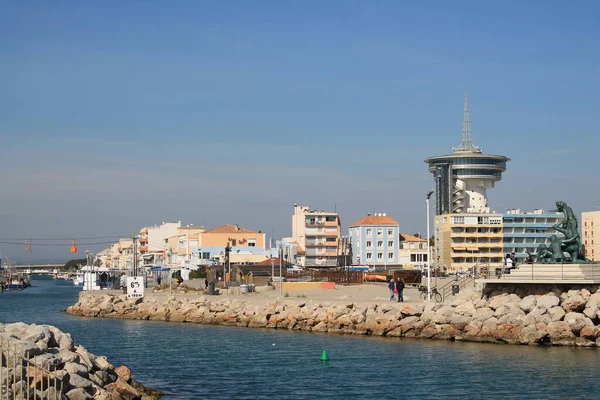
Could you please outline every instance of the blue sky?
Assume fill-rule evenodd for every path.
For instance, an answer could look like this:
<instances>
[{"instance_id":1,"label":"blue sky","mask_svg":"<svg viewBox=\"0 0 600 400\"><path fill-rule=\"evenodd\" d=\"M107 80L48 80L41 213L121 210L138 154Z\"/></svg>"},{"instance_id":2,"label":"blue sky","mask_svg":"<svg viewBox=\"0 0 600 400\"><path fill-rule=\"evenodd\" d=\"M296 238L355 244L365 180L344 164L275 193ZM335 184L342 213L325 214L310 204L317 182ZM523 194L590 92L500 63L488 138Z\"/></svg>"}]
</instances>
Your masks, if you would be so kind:
<instances>
[{"instance_id":1,"label":"blue sky","mask_svg":"<svg viewBox=\"0 0 600 400\"><path fill-rule=\"evenodd\" d=\"M263 1L215 1L35 2L22 1L0 3L0 126L1 238L50 238L128 235L143 226L173 220L211 227L230 222L278 236L289 236L293 203L329 210L337 207L345 226L373 210L389 213L408 233L425 232L425 193L433 186L424 158L447 153L460 142L464 92L469 95L474 143L487 153L502 154L512 159L502 181L489 193L490 205L499 213L508 208L551 208L556 199L564 199L579 213L600 204L597 177L600 42L598 2L545 2ZM34 247L34 253L24 254L22 246L3 244L0 249L15 259L69 258L68 247Z\"/></svg>"}]
</instances>

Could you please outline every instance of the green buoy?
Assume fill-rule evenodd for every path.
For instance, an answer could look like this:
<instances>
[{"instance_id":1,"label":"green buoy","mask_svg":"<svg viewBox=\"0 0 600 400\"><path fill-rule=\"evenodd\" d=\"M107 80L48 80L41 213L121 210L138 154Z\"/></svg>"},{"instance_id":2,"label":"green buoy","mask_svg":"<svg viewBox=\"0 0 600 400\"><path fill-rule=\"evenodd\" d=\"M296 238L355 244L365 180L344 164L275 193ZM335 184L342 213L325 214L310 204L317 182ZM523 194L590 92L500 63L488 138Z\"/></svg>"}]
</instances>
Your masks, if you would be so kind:
<instances>
[{"instance_id":1,"label":"green buoy","mask_svg":"<svg viewBox=\"0 0 600 400\"><path fill-rule=\"evenodd\" d=\"M329 360L328 354L326 350L325 349L322 353L320 360L324 362Z\"/></svg>"}]
</instances>

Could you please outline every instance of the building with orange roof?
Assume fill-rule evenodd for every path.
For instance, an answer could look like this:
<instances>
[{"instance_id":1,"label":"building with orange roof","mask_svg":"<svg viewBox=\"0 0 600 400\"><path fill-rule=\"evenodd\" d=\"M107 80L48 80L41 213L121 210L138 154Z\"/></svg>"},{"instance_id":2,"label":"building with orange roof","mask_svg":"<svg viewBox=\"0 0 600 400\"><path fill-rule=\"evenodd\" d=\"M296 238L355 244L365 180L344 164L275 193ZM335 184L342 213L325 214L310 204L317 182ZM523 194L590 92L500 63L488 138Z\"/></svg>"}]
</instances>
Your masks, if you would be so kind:
<instances>
[{"instance_id":1,"label":"building with orange roof","mask_svg":"<svg viewBox=\"0 0 600 400\"><path fill-rule=\"evenodd\" d=\"M261 232L243 228L236 224L226 224L221 226L220 226L201 233L199 246L221 246L225 247L228 243L231 246L256 247L265 248L266 234Z\"/></svg>"},{"instance_id":2,"label":"building with orange roof","mask_svg":"<svg viewBox=\"0 0 600 400\"><path fill-rule=\"evenodd\" d=\"M372 215L370 214L350 225L349 230L349 238L353 265L368 265L376 268L379 267L387 268L388 267L399 266L399 254L398 250L399 234L399 223L385 213L376 213Z\"/></svg>"},{"instance_id":3,"label":"building with orange roof","mask_svg":"<svg viewBox=\"0 0 600 400\"><path fill-rule=\"evenodd\" d=\"M404 266L402 267L412 266L422 270L427 265L428 253L428 242L426 239L416 236L401 232L399 236L399 262Z\"/></svg>"}]
</instances>

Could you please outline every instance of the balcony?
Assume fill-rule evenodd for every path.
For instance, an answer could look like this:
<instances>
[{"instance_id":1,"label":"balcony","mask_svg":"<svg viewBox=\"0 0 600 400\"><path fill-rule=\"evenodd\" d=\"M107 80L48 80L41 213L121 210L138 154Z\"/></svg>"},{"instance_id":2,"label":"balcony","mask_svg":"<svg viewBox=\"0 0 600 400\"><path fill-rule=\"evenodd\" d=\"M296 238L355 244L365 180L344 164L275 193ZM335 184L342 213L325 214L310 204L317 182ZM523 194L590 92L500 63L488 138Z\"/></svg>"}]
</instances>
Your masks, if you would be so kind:
<instances>
[{"instance_id":1,"label":"balcony","mask_svg":"<svg viewBox=\"0 0 600 400\"><path fill-rule=\"evenodd\" d=\"M139 252L142 253L146 252L148 251L148 247L146 246L142 246L144 247L139 247Z\"/></svg>"},{"instance_id":2,"label":"balcony","mask_svg":"<svg viewBox=\"0 0 600 400\"><path fill-rule=\"evenodd\" d=\"M140 244L144 243L148 243L148 239L147 237L145 238L143 237L139 239Z\"/></svg>"}]
</instances>

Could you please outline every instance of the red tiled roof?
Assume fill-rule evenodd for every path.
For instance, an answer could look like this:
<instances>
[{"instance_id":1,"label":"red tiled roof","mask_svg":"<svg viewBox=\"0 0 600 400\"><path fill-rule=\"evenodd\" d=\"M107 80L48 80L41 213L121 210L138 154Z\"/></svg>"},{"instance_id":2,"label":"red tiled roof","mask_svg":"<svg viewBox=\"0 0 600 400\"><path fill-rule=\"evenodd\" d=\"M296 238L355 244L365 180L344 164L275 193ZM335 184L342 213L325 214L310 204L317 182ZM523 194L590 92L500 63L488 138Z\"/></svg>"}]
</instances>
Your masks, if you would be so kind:
<instances>
[{"instance_id":1,"label":"red tiled roof","mask_svg":"<svg viewBox=\"0 0 600 400\"><path fill-rule=\"evenodd\" d=\"M393 225L398 226L399 224L392 217L386 216L367 216L363 218L350 225L350 227L365 225L372 225L376 226L383 225Z\"/></svg>"},{"instance_id":2,"label":"red tiled roof","mask_svg":"<svg viewBox=\"0 0 600 400\"><path fill-rule=\"evenodd\" d=\"M426 242L426 239L422 238L419 238L415 236L404 233L400 233L400 241L415 242Z\"/></svg>"},{"instance_id":3,"label":"red tiled roof","mask_svg":"<svg viewBox=\"0 0 600 400\"><path fill-rule=\"evenodd\" d=\"M259 232L258 232L237 226L239 225L226 224L219 227L208 230L203 233L254 233L259 234Z\"/></svg>"}]
</instances>

